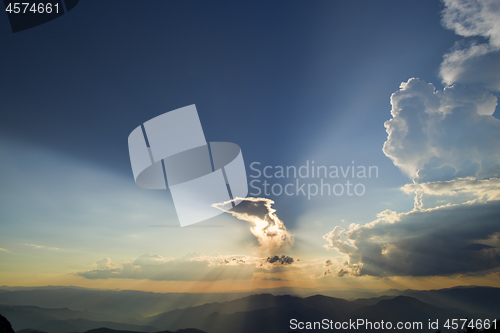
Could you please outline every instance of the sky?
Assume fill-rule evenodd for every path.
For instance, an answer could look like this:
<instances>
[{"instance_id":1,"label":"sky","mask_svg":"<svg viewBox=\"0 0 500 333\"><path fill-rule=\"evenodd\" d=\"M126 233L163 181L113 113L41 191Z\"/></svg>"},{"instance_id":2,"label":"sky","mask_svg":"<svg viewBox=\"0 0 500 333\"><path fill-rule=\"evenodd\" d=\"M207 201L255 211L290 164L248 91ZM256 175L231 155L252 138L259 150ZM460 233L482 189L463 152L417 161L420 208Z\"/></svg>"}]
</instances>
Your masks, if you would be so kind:
<instances>
[{"instance_id":1,"label":"sky","mask_svg":"<svg viewBox=\"0 0 500 333\"><path fill-rule=\"evenodd\" d=\"M13 34L6 14L0 16L0 59L4 65L0 74L0 285L19 286L71 285L93 288L196 292L223 292L287 286L326 289L430 289L474 284L500 287L500 123L497 102L500 89L500 7L495 0L395 1L147 1L87 1L51 22ZM169 190L145 190L134 184L126 138L137 126L161 114L195 103L207 141L235 142L241 149L249 182L249 196L232 211L181 229Z\"/></svg>"}]
</instances>

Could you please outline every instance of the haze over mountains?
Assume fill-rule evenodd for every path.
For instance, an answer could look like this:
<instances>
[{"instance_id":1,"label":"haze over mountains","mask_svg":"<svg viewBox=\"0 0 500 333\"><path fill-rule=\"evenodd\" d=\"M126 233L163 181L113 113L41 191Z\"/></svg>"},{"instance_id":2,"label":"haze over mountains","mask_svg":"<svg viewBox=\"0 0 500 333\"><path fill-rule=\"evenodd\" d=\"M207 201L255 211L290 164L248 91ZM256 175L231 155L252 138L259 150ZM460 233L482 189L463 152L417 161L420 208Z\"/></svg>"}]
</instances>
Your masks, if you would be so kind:
<instances>
[{"instance_id":1,"label":"haze over mountains","mask_svg":"<svg viewBox=\"0 0 500 333\"><path fill-rule=\"evenodd\" d=\"M424 332L429 319L444 321L453 318L466 318L491 319L500 318L500 288L482 287L464 287L427 291L407 290L403 291L391 290L364 298L349 300L322 295L304 296L280 295L284 290L277 290L275 294L180 294L170 293L164 294L133 291L109 291L62 287L0 289L0 313L9 320L16 332L29 329L51 333L82 332L105 327L110 329L140 332L177 331L190 328L209 333L268 333L290 332L290 320L294 318L300 321L320 321L324 319L339 321L360 318L372 321L420 321L424 323ZM301 294L307 294L308 290L297 290Z\"/></svg>"}]
</instances>

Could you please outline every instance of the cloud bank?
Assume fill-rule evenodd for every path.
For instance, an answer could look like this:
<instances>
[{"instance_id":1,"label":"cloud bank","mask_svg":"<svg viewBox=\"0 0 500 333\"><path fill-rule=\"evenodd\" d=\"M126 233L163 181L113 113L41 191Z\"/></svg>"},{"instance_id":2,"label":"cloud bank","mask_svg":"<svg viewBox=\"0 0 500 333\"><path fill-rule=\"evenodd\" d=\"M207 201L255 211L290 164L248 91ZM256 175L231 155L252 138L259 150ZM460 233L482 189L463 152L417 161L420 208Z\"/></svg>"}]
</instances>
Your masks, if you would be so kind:
<instances>
[{"instance_id":1,"label":"cloud bank","mask_svg":"<svg viewBox=\"0 0 500 333\"><path fill-rule=\"evenodd\" d=\"M108 279L112 278L145 279L159 281L207 281L230 280L244 280L253 278L255 271L269 273L280 272L289 267L293 267L294 259L286 255L263 258L248 256L227 256L215 255L207 256L200 253L191 253L181 258L168 258L155 254L145 254L134 260L123 263L122 267L112 262L111 258L105 258L94 263L94 269L75 273L75 275L90 279Z\"/></svg>"},{"instance_id":2,"label":"cloud bank","mask_svg":"<svg viewBox=\"0 0 500 333\"><path fill-rule=\"evenodd\" d=\"M210 281L232 279L248 279L252 277L255 263L244 257L229 257L225 258L218 256L204 256L198 253L193 253L178 259L172 258L166 258L156 254L145 254L132 261L125 262L121 268L106 258L95 263L96 269L76 273L76 275L91 279L125 278L132 279L145 279L161 281Z\"/></svg>"},{"instance_id":3,"label":"cloud bank","mask_svg":"<svg viewBox=\"0 0 500 333\"><path fill-rule=\"evenodd\" d=\"M400 214L382 214L376 221L362 226L353 224L347 230L338 226L323 237L328 243L324 248L335 249L349 258L341 267L337 267L336 273L340 276L346 275L397 276L423 276L465 274L471 273L485 274L500 267L500 224L500 202L496 200L485 203L465 204L416 211Z\"/></svg>"}]
</instances>

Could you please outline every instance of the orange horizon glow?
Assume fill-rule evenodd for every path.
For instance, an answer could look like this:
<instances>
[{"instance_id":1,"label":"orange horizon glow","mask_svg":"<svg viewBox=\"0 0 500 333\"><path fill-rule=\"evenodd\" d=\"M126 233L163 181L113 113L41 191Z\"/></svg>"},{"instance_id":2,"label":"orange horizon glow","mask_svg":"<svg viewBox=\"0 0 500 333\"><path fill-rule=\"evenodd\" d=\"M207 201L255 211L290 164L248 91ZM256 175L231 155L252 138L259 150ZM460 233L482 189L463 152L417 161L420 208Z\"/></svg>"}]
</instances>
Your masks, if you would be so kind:
<instances>
[{"instance_id":1,"label":"orange horizon glow","mask_svg":"<svg viewBox=\"0 0 500 333\"><path fill-rule=\"evenodd\" d=\"M125 279L108 279L92 280L71 274L34 274L16 275L3 273L0 279L0 285L10 287L44 287L48 286L77 287L105 290L130 290L160 293L219 293L248 292L285 287L301 289L311 289L311 292L332 291L347 291L351 289L379 290L396 289L403 290L407 289L422 290L444 289L460 286L479 286L500 287L499 273L494 273L481 277L468 277L464 276L448 277L397 277L385 278L363 277L333 278L323 281L321 279L277 281L272 281L255 278L247 280L192 281L160 281Z\"/></svg>"}]
</instances>

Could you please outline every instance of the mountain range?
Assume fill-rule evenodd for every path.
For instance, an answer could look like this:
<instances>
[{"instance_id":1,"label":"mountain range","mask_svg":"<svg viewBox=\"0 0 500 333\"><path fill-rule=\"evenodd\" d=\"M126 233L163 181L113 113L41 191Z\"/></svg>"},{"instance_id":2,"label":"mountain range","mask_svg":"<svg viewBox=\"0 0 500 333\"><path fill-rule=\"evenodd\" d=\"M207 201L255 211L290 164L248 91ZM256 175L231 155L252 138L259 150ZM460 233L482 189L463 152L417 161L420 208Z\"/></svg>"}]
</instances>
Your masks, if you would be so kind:
<instances>
[{"instance_id":1,"label":"mountain range","mask_svg":"<svg viewBox=\"0 0 500 333\"><path fill-rule=\"evenodd\" d=\"M213 333L287 333L292 331L291 318L303 322L321 322L324 318L336 322L343 322L360 318L373 322L382 320L393 322L423 322L423 332L435 332L435 329L427 329L429 319L443 322L447 319L460 318L491 319L500 318L500 288L482 287L458 287L447 289L426 291L408 290L403 291L389 290L375 297L350 300L322 295L315 295L304 297L289 295L257 294L240 297L236 294L205 295L197 294L164 294L137 292L104 291L78 288L44 288L38 289L0 290L0 314L7 318L16 332L37 333L33 330L51 333L82 332L105 333L91 330L104 328L123 331L144 332L175 332L186 329L196 329L200 332ZM198 304L212 297L219 300Z\"/></svg>"}]
</instances>

